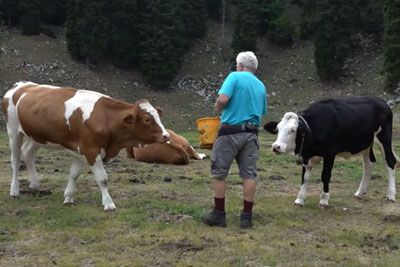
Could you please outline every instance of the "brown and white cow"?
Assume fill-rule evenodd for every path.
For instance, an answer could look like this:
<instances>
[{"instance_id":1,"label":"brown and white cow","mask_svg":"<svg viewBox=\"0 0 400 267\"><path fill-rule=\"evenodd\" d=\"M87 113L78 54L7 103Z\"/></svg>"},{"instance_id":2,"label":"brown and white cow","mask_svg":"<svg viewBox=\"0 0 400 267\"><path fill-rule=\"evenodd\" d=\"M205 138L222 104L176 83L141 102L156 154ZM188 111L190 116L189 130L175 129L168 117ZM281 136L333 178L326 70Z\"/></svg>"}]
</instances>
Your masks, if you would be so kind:
<instances>
[{"instance_id":1,"label":"brown and white cow","mask_svg":"<svg viewBox=\"0 0 400 267\"><path fill-rule=\"evenodd\" d=\"M134 104L130 104L93 91L81 90L65 87L58 87L27 82L19 82L4 95L3 102L3 110L7 118L7 129L11 150L12 179L10 195L15 197L20 195L19 189L18 172L21 154L30 175L30 188L37 189L39 184L34 161L34 154L40 146L57 146L68 150L75 156L70 171L68 183L64 193L64 204L74 203L73 195L76 190L76 182L85 161L89 164L102 193L102 203L104 210L111 211L117 209L107 189L108 178L102 162L108 161L117 156L122 148L140 143L147 144L157 142L167 142L169 135L160 120L159 112L146 100L140 100ZM28 140L22 145L24 137Z\"/></svg>"},{"instance_id":2,"label":"brown and white cow","mask_svg":"<svg viewBox=\"0 0 400 267\"><path fill-rule=\"evenodd\" d=\"M162 163L180 165L184 165L189 163L189 158L187 153L183 146L169 143L153 143L140 148L136 147L132 147L133 156L136 160L141 162L156 163Z\"/></svg>"},{"instance_id":3,"label":"brown and white cow","mask_svg":"<svg viewBox=\"0 0 400 267\"><path fill-rule=\"evenodd\" d=\"M190 144L185 137L182 136L167 128L167 132L170 134L168 145L167 143L160 145L158 145L152 148L151 149L147 148L146 155L147 162L174 164L185 164L178 160L181 153L181 149L176 148L172 148L169 144L176 145L183 147L187 154L188 158L198 160L202 160L207 156L203 153L197 153L196 151ZM134 155L134 151L133 147L126 147L127 157L139 159ZM162 159L159 154L165 155L163 161L159 161ZM136 155L140 150L142 147L136 149ZM152 162L151 159L153 156L154 160ZM168 155L172 155L169 158ZM170 154L166 153L169 152Z\"/></svg>"}]
</instances>

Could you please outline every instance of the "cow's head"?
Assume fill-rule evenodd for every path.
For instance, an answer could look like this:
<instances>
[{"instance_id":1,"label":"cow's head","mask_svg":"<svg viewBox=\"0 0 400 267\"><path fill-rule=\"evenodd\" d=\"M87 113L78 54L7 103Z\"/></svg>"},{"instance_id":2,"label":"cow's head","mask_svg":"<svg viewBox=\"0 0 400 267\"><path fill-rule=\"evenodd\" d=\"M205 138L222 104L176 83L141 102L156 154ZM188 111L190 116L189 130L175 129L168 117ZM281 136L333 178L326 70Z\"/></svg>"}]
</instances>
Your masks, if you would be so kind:
<instances>
[{"instance_id":1,"label":"cow's head","mask_svg":"<svg viewBox=\"0 0 400 267\"><path fill-rule=\"evenodd\" d=\"M154 108L147 100L138 100L134 105L134 109L127 112L123 117L123 123L128 129L130 133L134 137L136 142L143 144L157 143L161 143L165 142L169 140L169 134L162 123L160 118L162 114L162 110L158 108Z\"/></svg>"},{"instance_id":2,"label":"cow's head","mask_svg":"<svg viewBox=\"0 0 400 267\"><path fill-rule=\"evenodd\" d=\"M296 139L299 126L299 118L297 114L292 112L287 112L284 116L279 123L273 121L269 122L264 125L264 129L269 132L277 135L277 139L272 145L272 151L277 154L295 152L296 144Z\"/></svg>"}]
</instances>

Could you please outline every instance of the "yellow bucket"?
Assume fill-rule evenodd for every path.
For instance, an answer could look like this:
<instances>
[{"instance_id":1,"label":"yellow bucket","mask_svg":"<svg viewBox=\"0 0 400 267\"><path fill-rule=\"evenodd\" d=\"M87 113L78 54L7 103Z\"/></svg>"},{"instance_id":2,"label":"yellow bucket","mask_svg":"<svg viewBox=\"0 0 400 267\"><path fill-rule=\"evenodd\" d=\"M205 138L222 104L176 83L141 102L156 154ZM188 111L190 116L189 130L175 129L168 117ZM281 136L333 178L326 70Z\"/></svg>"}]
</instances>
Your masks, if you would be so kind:
<instances>
[{"instance_id":1,"label":"yellow bucket","mask_svg":"<svg viewBox=\"0 0 400 267\"><path fill-rule=\"evenodd\" d=\"M196 121L198 129L199 135L199 142L200 148L202 148L211 149L217 137L219 128L220 128L220 121L219 117L203 117L205 118L201 118Z\"/></svg>"}]
</instances>

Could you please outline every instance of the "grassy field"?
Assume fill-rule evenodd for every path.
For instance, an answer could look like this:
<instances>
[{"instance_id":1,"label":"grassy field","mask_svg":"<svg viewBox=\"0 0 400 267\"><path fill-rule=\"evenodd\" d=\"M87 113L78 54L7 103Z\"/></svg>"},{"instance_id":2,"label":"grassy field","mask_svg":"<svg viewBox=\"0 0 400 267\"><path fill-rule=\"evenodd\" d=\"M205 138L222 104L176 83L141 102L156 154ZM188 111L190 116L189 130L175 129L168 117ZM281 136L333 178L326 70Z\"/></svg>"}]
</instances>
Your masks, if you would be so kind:
<instances>
[{"instance_id":1,"label":"grassy field","mask_svg":"<svg viewBox=\"0 0 400 267\"><path fill-rule=\"evenodd\" d=\"M261 153L256 203L254 209L254 228L242 231L239 227L239 214L242 207L242 187L236 166L232 166L227 196L228 228L212 228L201 224L201 216L212 207L212 181L209 174L210 160L192 161L187 166L176 166L140 163L126 158L123 151L116 161L106 167L110 178L109 189L118 211L110 213L104 212L101 206L101 194L88 167L79 178L75 206L66 206L62 204L71 157L64 151L41 149L38 154L37 167L41 177L40 192L34 195L28 192L27 172L23 170L20 176L22 196L15 200L9 196L11 173L8 142L5 132L0 132L0 266L238 266L398 266L400 261L400 207L398 203L387 203L384 199L386 192L387 180L380 156L375 167L374 176L364 200L356 200L352 196L355 192L362 174L361 158L337 159L332 177L330 207L326 209L319 209L318 204L322 185L319 179L321 164L314 169L306 205L302 208L293 205L300 183L301 167L297 166L293 156L275 156L269 150L274 137L260 132ZM183 133L193 144L197 144L197 133ZM400 155L400 141L395 141L395 149ZM172 182L165 182L164 178L171 178ZM209 156L210 150L201 150Z\"/></svg>"}]
</instances>

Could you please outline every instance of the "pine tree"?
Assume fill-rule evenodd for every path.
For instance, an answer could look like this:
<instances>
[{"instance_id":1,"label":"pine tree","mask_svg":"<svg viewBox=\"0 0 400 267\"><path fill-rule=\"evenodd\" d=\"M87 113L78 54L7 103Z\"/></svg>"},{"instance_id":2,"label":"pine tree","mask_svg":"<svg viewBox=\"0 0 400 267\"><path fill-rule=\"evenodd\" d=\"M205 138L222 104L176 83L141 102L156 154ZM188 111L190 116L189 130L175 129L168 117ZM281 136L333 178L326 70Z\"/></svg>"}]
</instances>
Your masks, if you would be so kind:
<instances>
[{"instance_id":1,"label":"pine tree","mask_svg":"<svg viewBox=\"0 0 400 267\"><path fill-rule=\"evenodd\" d=\"M108 7L107 0L71 0L68 4L68 16L66 24L67 47L73 57L79 60L85 60L87 65L95 64L99 59L103 57L108 47L110 29L109 28L109 20L106 15Z\"/></svg>"},{"instance_id":2,"label":"pine tree","mask_svg":"<svg viewBox=\"0 0 400 267\"><path fill-rule=\"evenodd\" d=\"M367 0L369 1L362 0L358 0L358 9L360 13L359 16L359 27L361 32L372 35L376 41L381 41L383 37L384 29L383 6L381 0Z\"/></svg>"},{"instance_id":3,"label":"pine tree","mask_svg":"<svg viewBox=\"0 0 400 267\"><path fill-rule=\"evenodd\" d=\"M208 16L214 20L219 21L221 21L222 17L222 1L224 0L206 0L206 5L208 13Z\"/></svg>"},{"instance_id":4,"label":"pine tree","mask_svg":"<svg viewBox=\"0 0 400 267\"><path fill-rule=\"evenodd\" d=\"M21 0L19 3L18 9L20 10L22 33L22 34L27 35L36 35L40 33L41 31L41 21L40 8L40 4L39 0Z\"/></svg>"},{"instance_id":5,"label":"pine tree","mask_svg":"<svg viewBox=\"0 0 400 267\"><path fill-rule=\"evenodd\" d=\"M41 17L43 22L47 24L55 25L59 26L63 24L65 22L66 18L66 8L65 8L67 0L40 0L39 3Z\"/></svg>"},{"instance_id":6,"label":"pine tree","mask_svg":"<svg viewBox=\"0 0 400 267\"><path fill-rule=\"evenodd\" d=\"M317 22L318 26L314 42L317 72L322 81L331 81L336 79L341 75L345 59L348 55L350 50L350 37L353 31L351 20L351 16L354 11L348 4L346 0L319 0L317 5L319 17Z\"/></svg>"},{"instance_id":7,"label":"pine tree","mask_svg":"<svg viewBox=\"0 0 400 267\"><path fill-rule=\"evenodd\" d=\"M301 14L300 29L300 37L305 39L310 37L314 35L318 25L317 26L317 21L319 13L317 9L315 8L318 0L304 0L301 5L302 15Z\"/></svg>"},{"instance_id":8,"label":"pine tree","mask_svg":"<svg viewBox=\"0 0 400 267\"><path fill-rule=\"evenodd\" d=\"M280 44L278 45L286 46L292 44L294 39L295 31L295 27L289 16L286 11L277 18L271 21L270 24L268 35L268 39L275 43Z\"/></svg>"},{"instance_id":9,"label":"pine tree","mask_svg":"<svg viewBox=\"0 0 400 267\"><path fill-rule=\"evenodd\" d=\"M181 3L181 11L183 12L182 16L183 20L183 25L184 25L187 38L200 38L204 36L207 30L207 17L206 0L199 0L195 1L189 0L182 0Z\"/></svg>"},{"instance_id":10,"label":"pine tree","mask_svg":"<svg viewBox=\"0 0 400 267\"><path fill-rule=\"evenodd\" d=\"M234 33L232 42L231 46L235 54L236 54L242 51L256 51L256 46L258 27L259 24L257 10L257 5L256 0L249 0L247 1L238 1L236 5L236 12L234 18Z\"/></svg>"},{"instance_id":11,"label":"pine tree","mask_svg":"<svg viewBox=\"0 0 400 267\"><path fill-rule=\"evenodd\" d=\"M384 18L385 22L384 45L384 62L385 84L385 89L389 92L395 92L396 89L400 88L400 1L394 0L385 0L384 5Z\"/></svg>"},{"instance_id":12,"label":"pine tree","mask_svg":"<svg viewBox=\"0 0 400 267\"><path fill-rule=\"evenodd\" d=\"M141 10L142 20L139 31L141 35L140 49L141 53L141 65L144 77L148 80L151 85L155 87L163 87L168 85L172 80L180 67L181 57L184 51L185 41L182 36L184 29L183 21L181 15L177 11L174 1L150 0L141 2L140 6L145 7Z\"/></svg>"},{"instance_id":13,"label":"pine tree","mask_svg":"<svg viewBox=\"0 0 400 267\"><path fill-rule=\"evenodd\" d=\"M139 55L139 45L140 39L138 26L140 22L140 16L138 8L138 0L120 0L110 2L109 13L108 17L110 18L110 37L108 54L115 66L126 68L138 61Z\"/></svg>"},{"instance_id":14,"label":"pine tree","mask_svg":"<svg viewBox=\"0 0 400 267\"><path fill-rule=\"evenodd\" d=\"M4 23L8 26L15 26L19 24L19 18L18 7L20 0L0 0L0 2L1 18L6 22Z\"/></svg>"}]
</instances>

